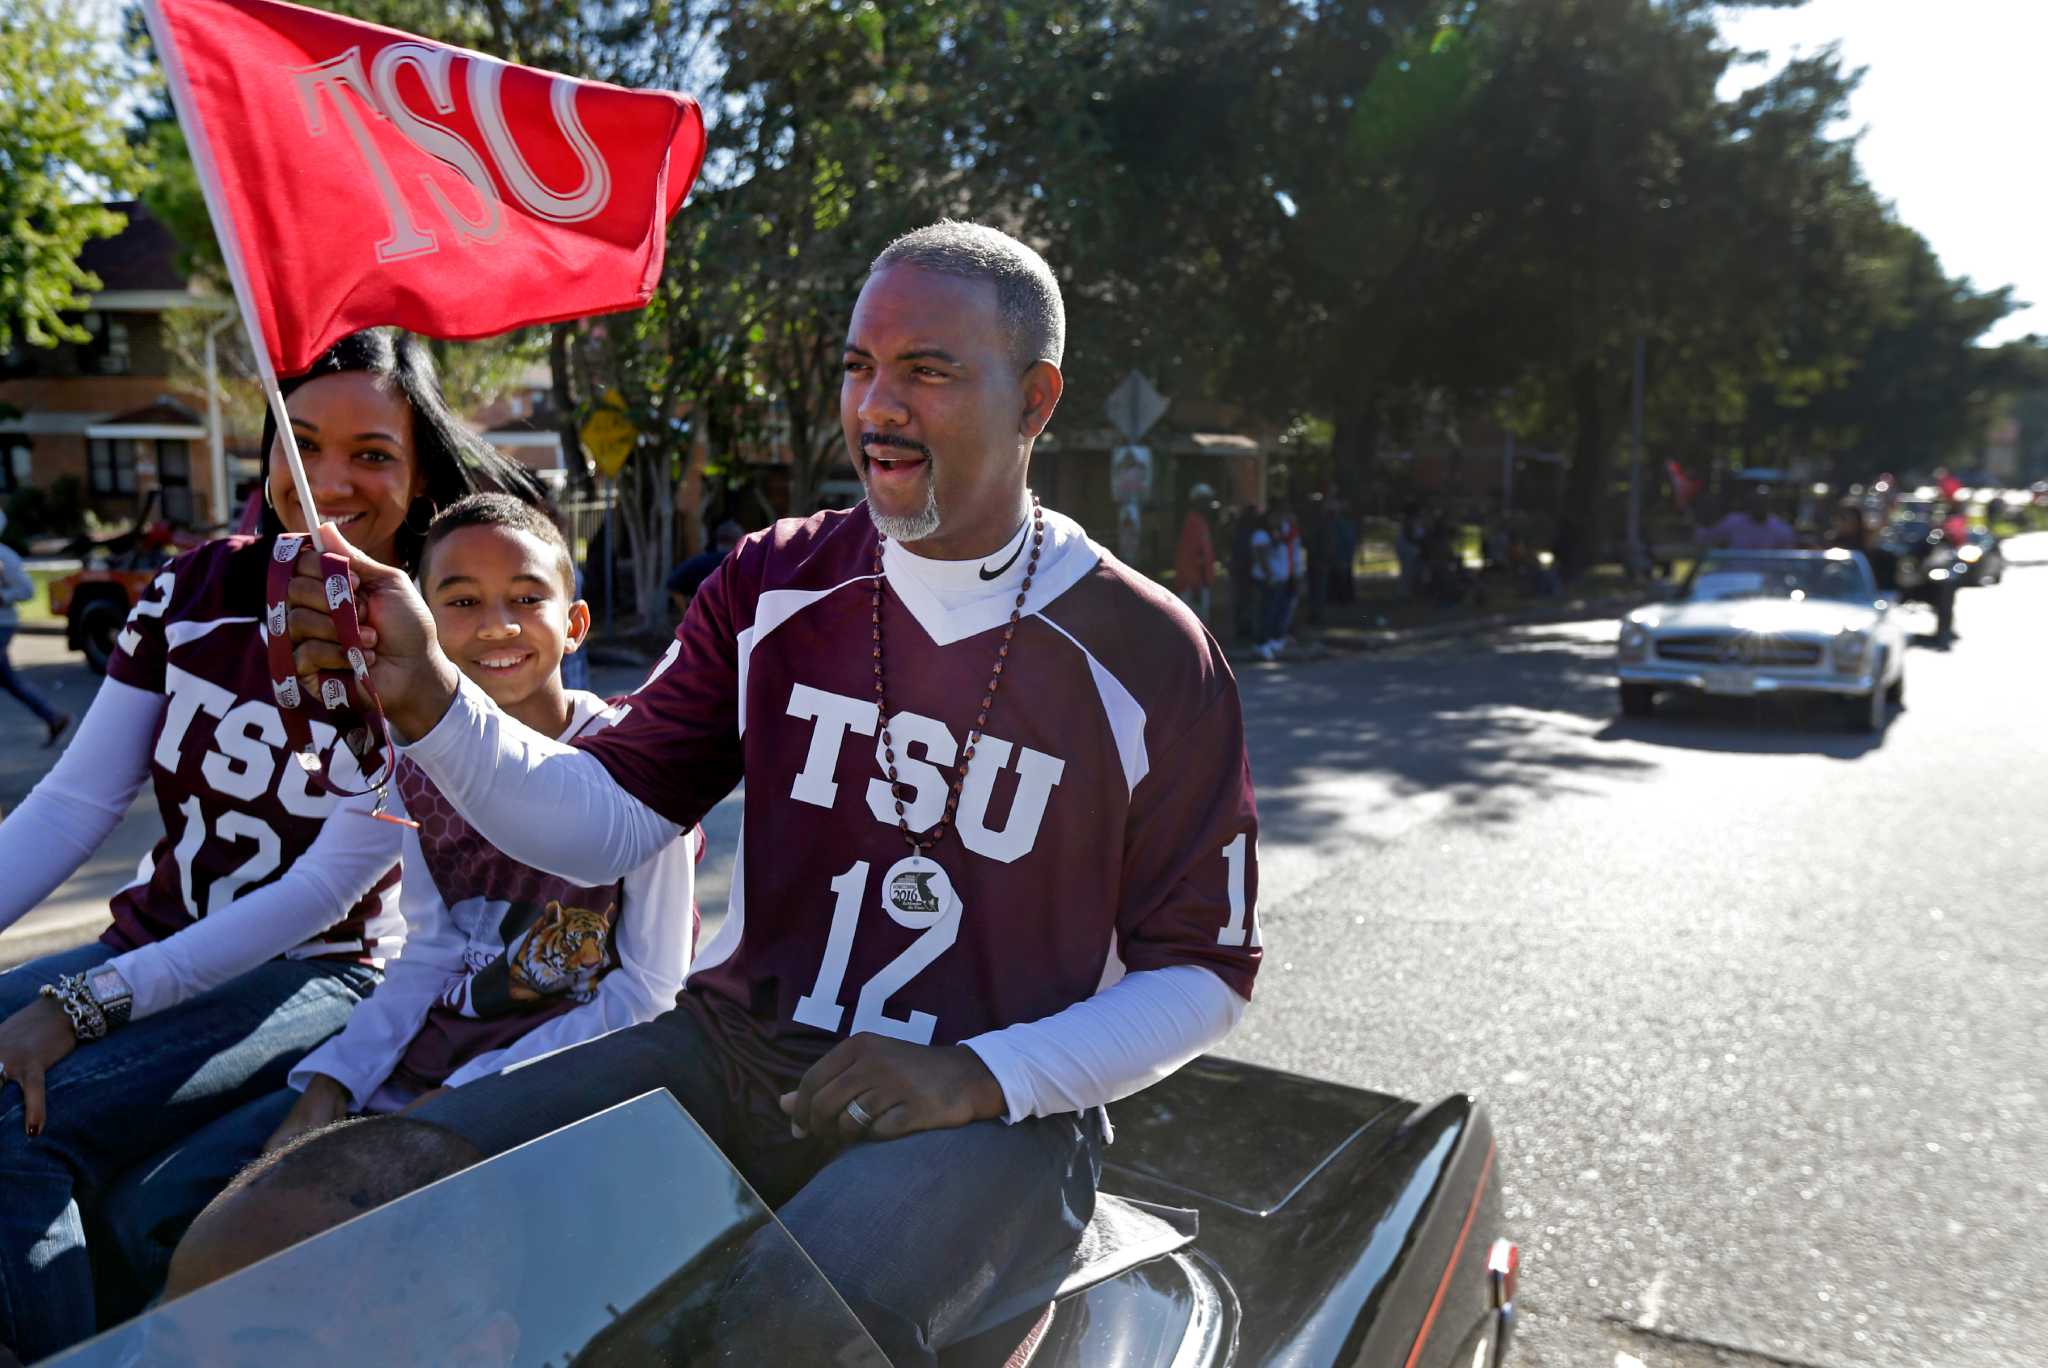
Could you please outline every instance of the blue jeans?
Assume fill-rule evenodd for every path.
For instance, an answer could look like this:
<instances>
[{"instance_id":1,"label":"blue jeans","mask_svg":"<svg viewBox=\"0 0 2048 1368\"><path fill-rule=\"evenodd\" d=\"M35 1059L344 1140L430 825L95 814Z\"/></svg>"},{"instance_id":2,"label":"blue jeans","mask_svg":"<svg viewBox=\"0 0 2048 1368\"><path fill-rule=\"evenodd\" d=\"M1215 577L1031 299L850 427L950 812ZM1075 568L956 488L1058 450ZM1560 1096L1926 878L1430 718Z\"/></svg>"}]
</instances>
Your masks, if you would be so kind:
<instances>
[{"instance_id":1,"label":"blue jeans","mask_svg":"<svg viewBox=\"0 0 2048 1368\"><path fill-rule=\"evenodd\" d=\"M99 1041L83 1044L47 1072L46 1123L40 1137L27 1138L19 1087L0 1084L0 1340L27 1363L61 1350L95 1332L97 1311L82 1208L91 1208L123 1170L250 1099L277 1090L292 1064L339 1027L380 976L364 965L279 959L174 1008L131 1023ZM0 975L0 1015L9 1015L35 1000L41 985L106 962L117 952L95 943L39 959Z\"/></svg>"},{"instance_id":2,"label":"blue jeans","mask_svg":"<svg viewBox=\"0 0 2048 1368\"><path fill-rule=\"evenodd\" d=\"M1073 1115L1034 1118L1012 1126L995 1121L840 1147L817 1140L792 1141L779 1113L764 1127L759 1108L728 1094L717 1049L686 1005L656 1018L443 1094L415 1112L496 1154L658 1087L670 1091L779 1215L781 1222L898 1368L935 1364L935 1350L959 1338L984 1313L1036 1292L1031 1281L1051 1259L1074 1246L1092 1214L1100 1164L1100 1131L1092 1119ZM772 1269L744 1281L772 1303L777 1281ZM722 1307L720 1321L744 1326L752 1317L741 1307ZM773 1321L771 1303L755 1325Z\"/></svg>"},{"instance_id":3,"label":"blue jeans","mask_svg":"<svg viewBox=\"0 0 2048 1368\"><path fill-rule=\"evenodd\" d=\"M131 1282L135 1298L154 1298L165 1283L172 1253L195 1218L261 1150L301 1095L287 1085L254 1098L126 1171L105 1195L99 1207L99 1224L116 1245L122 1271Z\"/></svg>"},{"instance_id":4,"label":"blue jeans","mask_svg":"<svg viewBox=\"0 0 2048 1368\"><path fill-rule=\"evenodd\" d=\"M1294 603L1295 589L1291 581L1284 584L1269 584L1264 586L1261 632L1261 642L1282 639L1286 634Z\"/></svg>"},{"instance_id":5,"label":"blue jeans","mask_svg":"<svg viewBox=\"0 0 2048 1368\"><path fill-rule=\"evenodd\" d=\"M0 688L17 699L47 725L55 725L58 715L48 702L14 672L8 653L16 627L9 625L0 625Z\"/></svg>"}]
</instances>

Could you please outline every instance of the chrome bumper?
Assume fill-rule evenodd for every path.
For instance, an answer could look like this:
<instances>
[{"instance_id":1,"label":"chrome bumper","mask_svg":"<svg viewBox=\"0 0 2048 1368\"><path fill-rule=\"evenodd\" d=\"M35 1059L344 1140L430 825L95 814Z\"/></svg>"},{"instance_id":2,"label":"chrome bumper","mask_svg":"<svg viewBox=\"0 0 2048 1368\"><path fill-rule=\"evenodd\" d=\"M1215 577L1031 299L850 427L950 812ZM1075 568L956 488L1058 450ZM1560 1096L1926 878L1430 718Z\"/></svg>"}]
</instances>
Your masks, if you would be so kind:
<instances>
[{"instance_id":1,"label":"chrome bumper","mask_svg":"<svg viewBox=\"0 0 2048 1368\"><path fill-rule=\"evenodd\" d=\"M1717 696L1750 697L1782 693L1811 693L1863 697L1882 685L1874 674L1797 673L1762 669L1756 670L1726 669L1702 670L1685 664L1619 663L1615 671L1621 683L1688 689Z\"/></svg>"}]
</instances>

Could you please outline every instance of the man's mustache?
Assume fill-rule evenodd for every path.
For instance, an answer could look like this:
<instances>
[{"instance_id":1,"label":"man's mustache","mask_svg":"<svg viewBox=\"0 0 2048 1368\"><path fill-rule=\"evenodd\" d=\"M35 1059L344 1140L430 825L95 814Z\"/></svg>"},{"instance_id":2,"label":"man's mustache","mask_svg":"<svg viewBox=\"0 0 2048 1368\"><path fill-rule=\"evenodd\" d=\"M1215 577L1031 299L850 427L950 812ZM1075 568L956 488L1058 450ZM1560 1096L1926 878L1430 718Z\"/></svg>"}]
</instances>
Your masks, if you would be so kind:
<instances>
[{"instance_id":1,"label":"man's mustache","mask_svg":"<svg viewBox=\"0 0 2048 1368\"><path fill-rule=\"evenodd\" d=\"M924 445L902 436L876 432L862 432L860 439L860 447L865 448L869 446L896 447L912 451L929 460L931 453Z\"/></svg>"}]
</instances>

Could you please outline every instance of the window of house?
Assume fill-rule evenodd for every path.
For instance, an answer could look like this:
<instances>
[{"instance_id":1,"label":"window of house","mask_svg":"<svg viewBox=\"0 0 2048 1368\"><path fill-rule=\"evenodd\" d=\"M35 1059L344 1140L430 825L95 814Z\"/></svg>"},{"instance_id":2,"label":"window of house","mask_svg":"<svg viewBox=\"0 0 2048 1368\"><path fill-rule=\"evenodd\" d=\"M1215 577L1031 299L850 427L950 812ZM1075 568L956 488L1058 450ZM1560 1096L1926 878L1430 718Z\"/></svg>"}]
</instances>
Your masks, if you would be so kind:
<instances>
[{"instance_id":1,"label":"window of house","mask_svg":"<svg viewBox=\"0 0 2048 1368\"><path fill-rule=\"evenodd\" d=\"M159 440L157 444L159 479L162 490L162 510L165 517L174 523L189 526L195 524L197 510L194 492L191 485L190 443L184 440Z\"/></svg>"},{"instance_id":2,"label":"window of house","mask_svg":"<svg viewBox=\"0 0 2048 1368\"><path fill-rule=\"evenodd\" d=\"M89 448L89 473L92 492L97 495L132 494L137 490L136 444L132 439L92 439Z\"/></svg>"}]
</instances>

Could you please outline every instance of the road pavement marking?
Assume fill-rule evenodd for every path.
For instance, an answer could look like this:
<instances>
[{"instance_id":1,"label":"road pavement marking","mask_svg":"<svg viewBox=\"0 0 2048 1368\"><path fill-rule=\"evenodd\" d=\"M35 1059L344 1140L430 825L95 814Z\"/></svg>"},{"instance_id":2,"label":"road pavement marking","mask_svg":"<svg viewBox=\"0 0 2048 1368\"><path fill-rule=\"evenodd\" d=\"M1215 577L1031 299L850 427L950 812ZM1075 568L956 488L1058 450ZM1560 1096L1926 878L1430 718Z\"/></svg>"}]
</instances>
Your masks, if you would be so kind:
<instances>
[{"instance_id":1,"label":"road pavement marking","mask_svg":"<svg viewBox=\"0 0 2048 1368\"><path fill-rule=\"evenodd\" d=\"M1663 1309L1663 1299L1669 1276L1668 1269L1658 1269L1643 1297L1643 1310L1636 1323L1639 1328L1647 1330L1654 1329Z\"/></svg>"}]
</instances>

